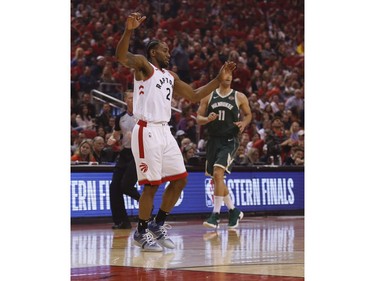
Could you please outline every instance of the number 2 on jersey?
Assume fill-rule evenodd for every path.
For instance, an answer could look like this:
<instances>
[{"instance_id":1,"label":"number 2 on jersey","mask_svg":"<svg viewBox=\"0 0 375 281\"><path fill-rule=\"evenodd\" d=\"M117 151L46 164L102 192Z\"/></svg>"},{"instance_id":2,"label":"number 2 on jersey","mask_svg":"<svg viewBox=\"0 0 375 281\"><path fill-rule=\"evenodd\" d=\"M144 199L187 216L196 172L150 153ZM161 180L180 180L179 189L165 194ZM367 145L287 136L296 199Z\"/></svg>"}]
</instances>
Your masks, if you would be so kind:
<instances>
[{"instance_id":1,"label":"number 2 on jersey","mask_svg":"<svg viewBox=\"0 0 375 281\"><path fill-rule=\"evenodd\" d=\"M166 97L167 100L170 100L171 89L170 88L166 88L167 91L168 89L168 93Z\"/></svg>"}]
</instances>

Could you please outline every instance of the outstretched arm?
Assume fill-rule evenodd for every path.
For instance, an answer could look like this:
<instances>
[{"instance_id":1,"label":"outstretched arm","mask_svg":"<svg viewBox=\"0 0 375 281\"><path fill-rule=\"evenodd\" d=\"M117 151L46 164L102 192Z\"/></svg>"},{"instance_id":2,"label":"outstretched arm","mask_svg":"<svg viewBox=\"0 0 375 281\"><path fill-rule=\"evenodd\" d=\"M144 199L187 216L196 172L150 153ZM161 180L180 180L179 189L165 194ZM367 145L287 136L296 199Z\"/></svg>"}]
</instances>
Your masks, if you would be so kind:
<instances>
[{"instance_id":1,"label":"outstretched arm","mask_svg":"<svg viewBox=\"0 0 375 281\"><path fill-rule=\"evenodd\" d=\"M126 67L136 69L134 70L139 70L143 68L147 67L148 63L146 58L142 55L135 55L129 52L129 45L131 36L133 30L139 27L142 22L146 19L146 16L143 16L139 13L131 13L128 17L126 23L125 30L117 46L116 51L116 57L119 62Z\"/></svg>"},{"instance_id":2,"label":"outstretched arm","mask_svg":"<svg viewBox=\"0 0 375 281\"><path fill-rule=\"evenodd\" d=\"M217 88L219 87L221 81L225 80L231 75L236 66L235 62L225 62L225 64L221 68L219 73L217 77L209 82L209 83L199 88L194 90L191 86L180 80L177 74L171 72L175 79L174 89L174 93L193 102L197 102L208 95Z\"/></svg>"}]
</instances>

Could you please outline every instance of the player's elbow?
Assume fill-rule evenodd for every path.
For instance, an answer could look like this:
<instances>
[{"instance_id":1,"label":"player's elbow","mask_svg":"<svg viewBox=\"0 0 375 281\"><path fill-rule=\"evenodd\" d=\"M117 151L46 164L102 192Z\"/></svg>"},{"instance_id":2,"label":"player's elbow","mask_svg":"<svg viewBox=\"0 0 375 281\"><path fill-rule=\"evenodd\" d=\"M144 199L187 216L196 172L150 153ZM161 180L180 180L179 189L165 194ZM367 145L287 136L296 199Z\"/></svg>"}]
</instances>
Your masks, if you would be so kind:
<instances>
[{"instance_id":1,"label":"player's elbow","mask_svg":"<svg viewBox=\"0 0 375 281\"><path fill-rule=\"evenodd\" d=\"M116 53L116 58L119 63L122 64L122 65L127 67L128 65L128 59L125 57L121 55L117 54Z\"/></svg>"}]
</instances>

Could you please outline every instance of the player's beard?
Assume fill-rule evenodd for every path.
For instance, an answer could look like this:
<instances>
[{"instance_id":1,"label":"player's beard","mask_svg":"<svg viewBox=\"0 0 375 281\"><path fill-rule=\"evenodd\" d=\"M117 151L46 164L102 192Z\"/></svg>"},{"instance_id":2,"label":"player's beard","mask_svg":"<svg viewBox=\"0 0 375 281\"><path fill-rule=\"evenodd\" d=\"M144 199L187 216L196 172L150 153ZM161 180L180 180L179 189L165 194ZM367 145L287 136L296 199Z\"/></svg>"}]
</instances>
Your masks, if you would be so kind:
<instances>
[{"instance_id":1,"label":"player's beard","mask_svg":"<svg viewBox=\"0 0 375 281\"><path fill-rule=\"evenodd\" d=\"M161 68L168 68L169 65L164 61L166 60L157 59L158 64L160 67Z\"/></svg>"}]
</instances>

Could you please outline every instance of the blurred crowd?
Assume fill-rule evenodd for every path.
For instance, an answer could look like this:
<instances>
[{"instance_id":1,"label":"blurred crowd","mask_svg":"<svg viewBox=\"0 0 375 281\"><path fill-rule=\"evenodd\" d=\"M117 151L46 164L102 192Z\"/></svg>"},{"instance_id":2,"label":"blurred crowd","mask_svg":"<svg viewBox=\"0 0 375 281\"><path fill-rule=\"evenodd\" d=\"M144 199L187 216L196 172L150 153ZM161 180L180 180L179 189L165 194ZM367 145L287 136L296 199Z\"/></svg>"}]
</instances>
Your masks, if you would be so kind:
<instances>
[{"instance_id":1,"label":"blurred crowd","mask_svg":"<svg viewBox=\"0 0 375 281\"><path fill-rule=\"evenodd\" d=\"M134 33L130 47L130 52L145 54L145 46L152 39L159 39L168 43L171 54L170 69L178 73L179 77L194 88L200 87L216 76L224 61L231 60L237 62L237 68L233 74L232 88L245 94L248 98L253 117L252 121L241 136L241 144L234 163L241 166L264 165L304 165L304 0L230 0L206 1L190 0L182 1L170 0L148 1L92 0L71 0L71 153L73 162L113 162L121 148L120 142L108 147L106 143L112 132L117 110L109 100L94 100L92 90L99 90L113 97L121 99L121 92L133 88L133 74L131 70L122 66L116 62L115 55L116 46L124 30L127 15L137 10L147 17L145 21ZM174 96L172 103L174 109L170 126L182 151L186 165L203 165L207 138L204 126L198 126L195 120L198 105ZM82 145L89 149L89 156L81 156ZM96 145L98 152L93 149L99 137L100 146ZM91 158L94 154L105 155L96 159Z\"/></svg>"}]
</instances>

